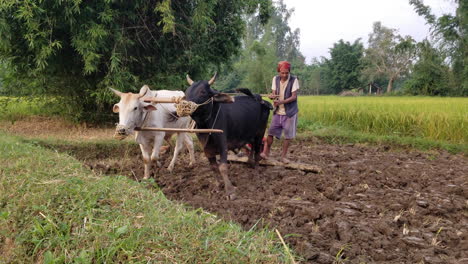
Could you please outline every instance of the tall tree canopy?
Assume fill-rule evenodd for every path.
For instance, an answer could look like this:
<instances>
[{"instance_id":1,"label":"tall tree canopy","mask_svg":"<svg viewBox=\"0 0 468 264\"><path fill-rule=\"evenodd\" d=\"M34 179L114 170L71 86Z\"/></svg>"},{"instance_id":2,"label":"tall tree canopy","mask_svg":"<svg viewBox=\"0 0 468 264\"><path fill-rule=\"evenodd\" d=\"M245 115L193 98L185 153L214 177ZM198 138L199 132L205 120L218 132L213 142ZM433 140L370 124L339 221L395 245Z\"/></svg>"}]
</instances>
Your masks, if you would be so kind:
<instances>
[{"instance_id":1,"label":"tall tree canopy","mask_svg":"<svg viewBox=\"0 0 468 264\"><path fill-rule=\"evenodd\" d=\"M409 71L415 57L415 41L409 36L401 37L395 29L388 28L384 26L379 22L375 22L373 26L373 31L369 36L368 47L365 51L363 75L367 80L372 81L379 78L385 77L388 81L387 92L391 92L395 81Z\"/></svg>"},{"instance_id":2,"label":"tall tree canopy","mask_svg":"<svg viewBox=\"0 0 468 264\"><path fill-rule=\"evenodd\" d=\"M304 57L299 50L299 29L293 30L288 24L290 18L294 11L293 9L288 9L282 0L276 2L270 13L270 18L267 24L263 25L259 17L252 15L246 17L247 25L246 35L243 40L244 46L243 52L234 61L233 67L225 70L220 76L220 80L217 84L228 90L236 88L240 86L248 87L256 92L264 93L270 91L272 82L272 77L276 74L276 66L278 61L285 60L292 62L293 66L292 72L296 74L296 69L304 65Z\"/></svg>"},{"instance_id":3,"label":"tall tree canopy","mask_svg":"<svg viewBox=\"0 0 468 264\"><path fill-rule=\"evenodd\" d=\"M103 101L111 95L103 88L110 86L126 90L135 89L144 82L155 85L159 88L183 88L184 73L189 73L197 78L225 62L238 53L245 27L243 15L256 13L261 23L266 23L271 10L271 0L199 0L195 1L147 0L106 0L102 1L62 0L23 0L19 1L0 1L0 61L10 69L3 84L11 89L29 88L35 92L41 91L53 94L68 95L75 99L80 98L81 109L96 110L96 101Z\"/></svg>"},{"instance_id":4,"label":"tall tree canopy","mask_svg":"<svg viewBox=\"0 0 468 264\"><path fill-rule=\"evenodd\" d=\"M360 75L362 67L361 63L361 59L363 55L363 45L358 38L353 44L341 40L334 44L330 51L331 58L325 60L325 67L324 72L326 83L330 93L334 93L336 94L344 90L362 87L361 86Z\"/></svg>"},{"instance_id":5,"label":"tall tree canopy","mask_svg":"<svg viewBox=\"0 0 468 264\"><path fill-rule=\"evenodd\" d=\"M453 0L458 5L454 15L446 14L438 18L432 13L430 7L425 5L422 0L409 0L410 4L413 5L417 13L425 18L429 25L431 25L431 31L436 41L437 46L440 50L444 51L450 63L453 74L454 86L458 88L451 94L458 95L468 95L468 1L464 0Z\"/></svg>"},{"instance_id":6,"label":"tall tree canopy","mask_svg":"<svg viewBox=\"0 0 468 264\"><path fill-rule=\"evenodd\" d=\"M415 95L433 95L444 96L454 93L450 90L449 71L448 66L444 64L444 59L440 52L433 48L429 41L425 40L417 44L417 51L419 59L415 64L412 71L411 77L405 82L404 87L405 92Z\"/></svg>"}]
</instances>

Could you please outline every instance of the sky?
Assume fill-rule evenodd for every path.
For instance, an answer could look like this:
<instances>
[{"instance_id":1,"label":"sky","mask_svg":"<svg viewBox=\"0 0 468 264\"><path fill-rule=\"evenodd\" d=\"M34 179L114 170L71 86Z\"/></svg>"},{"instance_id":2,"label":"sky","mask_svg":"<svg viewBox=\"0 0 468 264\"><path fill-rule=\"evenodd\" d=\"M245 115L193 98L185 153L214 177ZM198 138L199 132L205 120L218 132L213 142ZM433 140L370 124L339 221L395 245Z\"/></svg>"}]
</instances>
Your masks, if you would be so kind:
<instances>
[{"instance_id":1,"label":"sky","mask_svg":"<svg viewBox=\"0 0 468 264\"><path fill-rule=\"evenodd\" d=\"M300 50L306 58L306 63L311 63L312 58L323 56L329 58L329 49L333 47L333 44L342 39L351 43L360 37L363 44L367 46L368 35L372 32L372 27L374 22L378 21L382 22L382 25L389 28L397 29L399 34L403 36L409 35L413 37L416 41L420 41L429 36L429 28L424 19L417 14L407 0L305 0L282 0L288 9L294 8L294 12L289 22L289 26L293 30L300 28ZM455 6L451 0L424 0L425 4L430 6L433 13L439 16L445 13L454 13Z\"/></svg>"}]
</instances>

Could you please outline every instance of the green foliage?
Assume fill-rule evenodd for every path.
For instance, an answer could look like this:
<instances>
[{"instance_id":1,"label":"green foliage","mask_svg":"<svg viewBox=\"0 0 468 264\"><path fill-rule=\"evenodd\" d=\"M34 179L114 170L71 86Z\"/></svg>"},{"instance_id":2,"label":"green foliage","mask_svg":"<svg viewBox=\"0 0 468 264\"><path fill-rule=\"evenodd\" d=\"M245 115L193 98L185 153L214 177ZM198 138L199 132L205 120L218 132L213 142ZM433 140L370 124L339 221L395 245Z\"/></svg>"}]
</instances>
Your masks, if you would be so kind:
<instances>
[{"instance_id":1,"label":"green foliage","mask_svg":"<svg viewBox=\"0 0 468 264\"><path fill-rule=\"evenodd\" d=\"M363 55L363 45L358 38L353 44L341 40L334 44L330 51L331 58L325 60L325 66L324 73L329 93L337 94L344 90L349 90L362 87L362 84L359 79L362 68L361 59Z\"/></svg>"},{"instance_id":2,"label":"green foliage","mask_svg":"<svg viewBox=\"0 0 468 264\"><path fill-rule=\"evenodd\" d=\"M301 82L300 93L303 95L309 95L313 94L315 95L328 93L328 89L324 79L325 73L324 74L325 69L324 63L316 62L310 65L304 65L303 67L299 67L295 72L297 74L298 78Z\"/></svg>"},{"instance_id":3,"label":"green foliage","mask_svg":"<svg viewBox=\"0 0 468 264\"><path fill-rule=\"evenodd\" d=\"M404 92L414 95L432 95L445 96L451 94L449 79L449 68L446 66L440 53L432 47L428 41L422 41L418 46L419 59L414 66L410 79L404 84Z\"/></svg>"},{"instance_id":4,"label":"green foliage","mask_svg":"<svg viewBox=\"0 0 468 264\"><path fill-rule=\"evenodd\" d=\"M0 120L5 121L13 122L32 116L47 116L60 115L61 112L69 110L66 105L61 104L60 98L54 98L43 96L32 97L30 96L26 97L22 97L0 96L0 105L2 106L0 109Z\"/></svg>"},{"instance_id":5,"label":"green foliage","mask_svg":"<svg viewBox=\"0 0 468 264\"><path fill-rule=\"evenodd\" d=\"M293 31L288 25L289 19L294 11L287 8L283 1L278 1L271 11L268 24L262 25L260 18L255 16L249 16L246 18L247 24L247 28L245 36L243 40L244 44L244 50L234 61L234 66L225 68L220 75L220 79L217 83L217 87L222 87L221 90L232 90L239 87L246 87L257 93L265 93L270 92L273 76L277 75L276 68L278 61L287 60L293 64L292 73L295 74L295 70L304 65L304 58L299 50L299 32L297 29Z\"/></svg>"},{"instance_id":6,"label":"green foliage","mask_svg":"<svg viewBox=\"0 0 468 264\"><path fill-rule=\"evenodd\" d=\"M432 13L430 7L426 6L421 0L410 0L409 3L414 6L417 13L425 18L427 22L431 25L432 34L434 38L437 47L450 63L451 71L446 78L453 82L450 93L451 95L468 96L468 2L465 0L457 0L453 2L458 5L456 9L455 15L445 14L438 18Z\"/></svg>"},{"instance_id":7,"label":"green foliage","mask_svg":"<svg viewBox=\"0 0 468 264\"><path fill-rule=\"evenodd\" d=\"M26 0L24 1L0 1L0 60L7 65L7 75L12 77L2 80L3 89L10 93L64 95L76 109L73 118L80 120L91 118L97 119L97 113L109 111L110 102L114 100L105 88L112 87L126 91L137 91L142 84L154 85L159 89L185 89L184 74L189 72L195 79L210 74L238 53L245 27L244 15L256 13L263 24L267 20L271 4L270 0L238 0L219 1L215 0L185 1L158 0L112 1L53 0L49 1Z\"/></svg>"}]
</instances>

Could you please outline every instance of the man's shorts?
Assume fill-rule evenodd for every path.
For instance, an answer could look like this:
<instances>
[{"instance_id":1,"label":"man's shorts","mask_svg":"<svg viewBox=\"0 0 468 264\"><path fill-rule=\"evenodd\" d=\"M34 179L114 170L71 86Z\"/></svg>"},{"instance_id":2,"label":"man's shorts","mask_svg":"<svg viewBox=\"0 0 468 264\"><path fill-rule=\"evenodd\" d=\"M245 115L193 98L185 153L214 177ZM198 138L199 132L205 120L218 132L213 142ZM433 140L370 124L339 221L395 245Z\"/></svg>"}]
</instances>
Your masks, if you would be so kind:
<instances>
[{"instance_id":1,"label":"man's shorts","mask_svg":"<svg viewBox=\"0 0 468 264\"><path fill-rule=\"evenodd\" d=\"M291 139L295 138L296 134L297 120L297 114L289 118L288 116L284 115L280 115L274 114L268 131L268 135L270 135L280 139L283 132L284 132L284 138L287 139Z\"/></svg>"}]
</instances>

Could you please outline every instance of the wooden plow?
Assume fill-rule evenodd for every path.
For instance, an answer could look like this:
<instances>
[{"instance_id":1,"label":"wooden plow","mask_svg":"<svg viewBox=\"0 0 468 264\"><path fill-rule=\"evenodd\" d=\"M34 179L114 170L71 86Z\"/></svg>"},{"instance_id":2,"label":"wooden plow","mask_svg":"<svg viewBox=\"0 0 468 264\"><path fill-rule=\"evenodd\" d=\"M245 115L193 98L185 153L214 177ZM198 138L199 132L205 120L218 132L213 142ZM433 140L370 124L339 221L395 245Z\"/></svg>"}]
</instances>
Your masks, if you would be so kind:
<instances>
[{"instance_id":1,"label":"wooden plow","mask_svg":"<svg viewBox=\"0 0 468 264\"><path fill-rule=\"evenodd\" d=\"M289 162L291 163L285 163L271 159L264 159L260 160L259 165L264 166L281 166L288 169L301 170L307 172L317 173L316 174L323 172L321 168L317 166L303 163ZM248 158L247 156L241 157L236 156L238 155L230 155L232 154L228 155L228 160L233 162L246 163L248 162Z\"/></svg>"}]
</instances>

